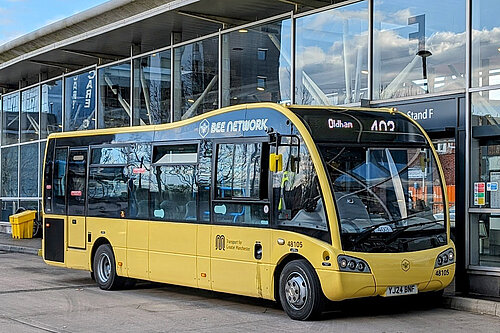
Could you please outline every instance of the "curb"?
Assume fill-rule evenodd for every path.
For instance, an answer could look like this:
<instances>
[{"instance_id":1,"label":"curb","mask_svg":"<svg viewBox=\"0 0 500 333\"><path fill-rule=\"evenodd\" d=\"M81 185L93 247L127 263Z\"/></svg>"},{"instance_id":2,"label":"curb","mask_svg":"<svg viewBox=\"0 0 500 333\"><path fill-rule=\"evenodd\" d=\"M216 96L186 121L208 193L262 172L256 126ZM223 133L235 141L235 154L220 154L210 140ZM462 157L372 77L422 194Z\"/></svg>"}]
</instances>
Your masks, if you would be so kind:
<instances>
[{"instance_id":1,"label":"curb","mask_svg":"<svg viewBox=\"0 0 500 333\"><path fill-rule=\"evenodd\" d=\"M15 253L19 253L35 255L39 255L39 249L25 247L19 246L8 245L0 244L0 251L3 251Z\"/></svg>"},{"instance_id":2,"label":"curb","mask_svg":"<svg viewBox=\"0 0 500 333\"><path fill-rule=\"evenodd\" d=\"M500 302L472 298L468 298L456 296L443 296L443 306L446 308L474 313L484 315L484 314L499 317L500 319Z\"/></svg>"}]
</instances>

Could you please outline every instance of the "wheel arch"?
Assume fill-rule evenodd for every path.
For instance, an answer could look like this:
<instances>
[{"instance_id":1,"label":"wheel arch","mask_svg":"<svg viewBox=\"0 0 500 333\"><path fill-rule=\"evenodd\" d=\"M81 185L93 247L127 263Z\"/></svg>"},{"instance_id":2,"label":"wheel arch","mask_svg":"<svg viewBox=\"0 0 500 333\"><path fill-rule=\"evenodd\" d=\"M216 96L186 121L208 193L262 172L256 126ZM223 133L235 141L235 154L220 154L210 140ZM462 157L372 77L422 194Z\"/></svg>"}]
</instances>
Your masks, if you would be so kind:
<instances>
[{"instance_id":1,"label":"wheel arch","mask_svg":"<svg viewBox=\"0 0 500 333\"><path fill-rule=\"evenodd\" d=\"M91 254L89 259L90 261L89 267L91 272L94 272L93 261L94 263L94 257L97 250L101 245L106 244L110 245L111 249L113 252L114 255L114 250L111 244L107 238L103 237L98 237L100 238L96 239L92 246Z\"/></svg>"},{"instance_id":2,"label":"wheel arch","mask_svg":"<svg viewBox=\"0 0 500 333\"><path fill-rule=\"evenodd\" d=\"M274 298L275 301L279 303L280 302L279 293L279 278L282 271L286 264L292 261L296 260L300 260L302 259L306 261L313 267L309 260L305 257L299 254L295 253L289 253L285 255L278 261L278 262L274 270L272 278L273 278L272 287L273 287L272 294Z\"/></svg>"}]
</instances>

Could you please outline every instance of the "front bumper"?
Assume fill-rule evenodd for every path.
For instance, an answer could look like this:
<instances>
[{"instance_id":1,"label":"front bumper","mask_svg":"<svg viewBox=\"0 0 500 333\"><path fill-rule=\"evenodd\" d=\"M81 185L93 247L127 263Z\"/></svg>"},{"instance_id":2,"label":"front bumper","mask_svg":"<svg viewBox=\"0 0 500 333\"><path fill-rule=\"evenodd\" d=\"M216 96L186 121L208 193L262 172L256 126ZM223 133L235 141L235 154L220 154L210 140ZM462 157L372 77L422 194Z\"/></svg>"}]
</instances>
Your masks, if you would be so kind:
<instances>
[{"instance_id":1,"label":"front bumper","mask_svg":"<svg viewBox=\"0 0 500 333\"><path fill-rule=\"evenodd\" d=\"M399 269L387 270L377 274L377 270L370 273L355 273L318 269L317 271L321 284L324 295L330 300L337 301L354 298L374 296L385 296L387 287L392 286L396 286L417 285L418 293L440 290L445 288L452 282L455 272L455 263L437 268L428 268L423 268L402 274Z\"/></svg>"}]
</instances>

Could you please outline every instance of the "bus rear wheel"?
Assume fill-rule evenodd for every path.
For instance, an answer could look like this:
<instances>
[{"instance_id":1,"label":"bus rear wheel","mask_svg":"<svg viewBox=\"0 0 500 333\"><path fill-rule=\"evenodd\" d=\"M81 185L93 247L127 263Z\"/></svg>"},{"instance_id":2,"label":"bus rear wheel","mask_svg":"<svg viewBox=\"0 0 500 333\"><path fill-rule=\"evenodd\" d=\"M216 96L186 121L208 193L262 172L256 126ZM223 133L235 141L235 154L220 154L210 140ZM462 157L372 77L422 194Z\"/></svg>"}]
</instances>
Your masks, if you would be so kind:
<instances>
[{"instance_id":1,"label":"bus rear wheel","mask_svg":"<svg viewBox=\"0 0 500 333\"><path fill-rule=\"evenodd\" d=\"M112 290L121 288L124 284L126 278L119 277L116 273L116 264L113 252L111 246L108 244L104 244L99 246L95 254L93 262L93 268L95 280L100 289L107 290Z\"/></svg>"},{"instance_id":2,"label":"bus rear wheel","mask_svg":"<svg viewBox=\"0 0 500 333\"><path fill-rule=\"evenodd\" d=\"M293 260L286 264L280 275L279 286L279 294L281 305L289 317L295 320L308 320L318 318L323 307L324 299L319 280L312 266L305 260Z\"/></svg>"}]
</instances>

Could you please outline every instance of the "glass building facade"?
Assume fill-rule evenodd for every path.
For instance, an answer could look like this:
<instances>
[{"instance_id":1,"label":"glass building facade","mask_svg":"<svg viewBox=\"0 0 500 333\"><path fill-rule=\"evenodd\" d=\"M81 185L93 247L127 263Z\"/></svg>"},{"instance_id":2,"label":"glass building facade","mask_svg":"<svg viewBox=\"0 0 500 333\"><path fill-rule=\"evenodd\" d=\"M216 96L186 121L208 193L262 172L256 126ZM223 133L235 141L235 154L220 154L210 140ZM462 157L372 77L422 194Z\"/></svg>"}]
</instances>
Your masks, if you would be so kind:
<instances>
[{"instance_id":1,"label":"glass building facade","mask_svg":"<svg viewBox=\"0 0 500 333\"><path fill-rule=\"evenodd\" d=\"M493 14L500 9L500 2L493 0L445 0L439 1L363 0L342 2L310 11L287 13L249 24L223 29L216 33L125 58L110 64L93 66L59 76L22 89L6 92L1 98L0 166L1 170L0 193L3 222L19 207L37 208L40 200L40 165L48 134L56 132L167 123L185 119L222 107L236 104L265 101L314 105L395 106L421 123L434 141L444 168L452 223L458 249L457 261L463 272L472 272L470 278L484 271L500 277L500 104L500 23Z\"/></svg>"}]
</instances>

